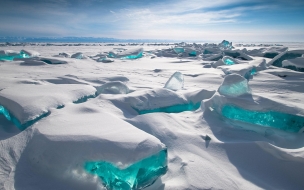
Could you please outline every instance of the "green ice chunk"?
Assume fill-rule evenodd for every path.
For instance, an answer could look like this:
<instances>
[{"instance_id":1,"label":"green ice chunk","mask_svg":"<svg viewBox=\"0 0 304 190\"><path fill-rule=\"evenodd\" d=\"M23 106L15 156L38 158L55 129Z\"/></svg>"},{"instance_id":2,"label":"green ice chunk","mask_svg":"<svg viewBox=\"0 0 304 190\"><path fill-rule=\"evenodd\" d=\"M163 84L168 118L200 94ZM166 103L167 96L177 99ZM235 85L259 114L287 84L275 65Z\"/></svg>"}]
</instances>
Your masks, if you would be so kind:
<instances>
[{"instance_id":1,"label":"green ice chunk","mask_svg":"<svg viewBox=\"0 0 304 190\"><path fill-rule=\"evenodd\" d=\"M248 110L232 105L224 105L222 108L222 115L227 118L234 120L240 121L253 124L258 125L265 127L275 128L289 132L297 133L298 132L304 127L304 117L299 116L290 114L273 111L264 111L266 112Z\"/></svg>"},{"instance_id":2,"label":"green ice chunk","mask_svg":"<svg viewBox=\"0 0 304 190\"><path fill-rule=\"evenodd\" d=\"M122 190L141 189L148 186L152 185L156 181L158 177L165 174L167 170L167 150L165 149L153 155L135 163L125 168L120 168L111 163L103 161L91 162L85 163L85 170L92 174L98 175L101 179L106 188L110 190Z\"/></svg>"},{"instance_id":3,"label":"green ice chunk","mask_svg":"<svg viewBox=\"0 0 304 190\"><path fill-rule=\"evenodd\" d=\"M122 57L120 58L123 59L137 59L142 57L143 56L143 52L142 51L137 54L135 55L130 55Z\"/></svg>"},{"instance_id":4,"label":"green ice chunk","mask_svg":"<svg viewBox=\"0 0 304 190\"><path fill-rule=\"evenodd\" d=\"M176 47L172 49L174 50L174 52L178 54L181 53L183 53L185 51L184 48L180 47Z\"/></svg>"}]
</instances>

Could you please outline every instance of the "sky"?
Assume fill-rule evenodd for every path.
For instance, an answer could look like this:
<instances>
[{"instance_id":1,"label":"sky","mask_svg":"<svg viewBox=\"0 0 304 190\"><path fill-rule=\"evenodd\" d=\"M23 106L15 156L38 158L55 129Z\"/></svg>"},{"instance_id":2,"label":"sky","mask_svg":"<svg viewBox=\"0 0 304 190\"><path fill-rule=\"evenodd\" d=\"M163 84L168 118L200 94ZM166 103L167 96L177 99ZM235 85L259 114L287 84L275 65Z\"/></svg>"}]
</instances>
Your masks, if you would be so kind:
<instances>
[{"instance_id":1,"label":"sky","mask_svg":"<svg viewBox=\"0 0 304 190\"><path fill-rule=\"evenodd\" d=\"M124 39L153 39L191 41L220 41L224 39L229 41L248 42L304 42L304 0L0 0L0 36L43 37L65 37L69 36L82 37L104 37Z\"/></svg>"}]
</instances>

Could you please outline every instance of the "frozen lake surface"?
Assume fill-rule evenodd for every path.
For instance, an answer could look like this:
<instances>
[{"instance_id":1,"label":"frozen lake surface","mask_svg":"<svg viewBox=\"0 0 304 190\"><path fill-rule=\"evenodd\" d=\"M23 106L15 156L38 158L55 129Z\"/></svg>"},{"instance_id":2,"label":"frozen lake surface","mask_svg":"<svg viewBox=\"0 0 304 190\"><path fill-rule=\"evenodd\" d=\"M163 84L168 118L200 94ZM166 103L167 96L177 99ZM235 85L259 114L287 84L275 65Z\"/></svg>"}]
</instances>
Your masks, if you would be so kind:
<instances>
[{"instance_id":1,"label":"frozen lake surface","mask_svg":"<svg viewBox=\"0 0 304 190\"><path fill-rule=\"evenodd\" d=\"M163 190L192 189L304 189L304 183L304 71L304 43L298 43L258 43L247 43L237 42L232 50L227 44L185 43L165 45L122 45L54 46L0 46L0 102L0 188L16 190L51 189L159 189Z\"/></svg>"}]
</instances>

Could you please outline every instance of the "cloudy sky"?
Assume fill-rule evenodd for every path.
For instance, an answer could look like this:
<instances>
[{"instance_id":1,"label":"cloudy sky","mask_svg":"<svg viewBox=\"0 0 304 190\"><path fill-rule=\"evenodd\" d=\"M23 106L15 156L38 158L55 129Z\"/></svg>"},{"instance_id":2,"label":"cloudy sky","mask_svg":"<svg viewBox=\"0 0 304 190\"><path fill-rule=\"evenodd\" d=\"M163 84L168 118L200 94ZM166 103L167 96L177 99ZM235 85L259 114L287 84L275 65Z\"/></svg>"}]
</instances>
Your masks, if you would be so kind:
<instances>
[{"instance_id":1,"label":"cloudy sky","mask_svg":"<svg viewBox=\"0 0 304 190\"><path fill-rule=\"evenodd\" d=\"M220 40L225 39L233 41L281 42L295 42L304 41L304 0L0 0L0 36L46 37L63 37L67 36L88 37L109 37L125 39L163 39L182 40L205 41Z\"/></svg>"}]
</instances>

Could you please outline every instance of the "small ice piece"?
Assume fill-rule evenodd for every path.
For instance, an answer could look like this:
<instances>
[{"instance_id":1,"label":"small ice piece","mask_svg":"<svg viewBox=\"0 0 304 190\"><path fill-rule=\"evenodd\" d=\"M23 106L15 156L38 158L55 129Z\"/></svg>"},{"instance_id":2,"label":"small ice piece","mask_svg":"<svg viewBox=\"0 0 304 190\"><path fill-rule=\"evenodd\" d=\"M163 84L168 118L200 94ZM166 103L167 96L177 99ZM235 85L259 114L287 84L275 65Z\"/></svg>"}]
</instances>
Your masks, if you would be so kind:
<instances>
[{"instance_id":1,"label":"small ice piece","mask_svg":"<svg viewBox=\"0 0 304 190\"><path fill-rule=\"evenodd\" d=\"M74 54L70 57L72 58L79 59L83 59L84 57L84 55L80 52L78 52Z\"/></svg>"},{"instance_id":2,"label":"small ice piece","mask_svg":"<svg viewBox=\"0 0 304 190\"><path fill-rule=\"evenodd\" d=\"M225 40L223 40L219 45L219 47L226 49L232 49L233 48L232 44L233 43Z\"/></svg>"},{"instance_id":3,"label":"small ice piece","mask_svg":"<svg viewBox=\"0 0 304 190\"><path fill-rule=\"evenodd\" d=\"M240 75L238 74L230 74L225 77L223 82L219 88L218 90L219 94L226 96L235 97L246 94L250 94L251 92L251 90L246 79Z\"/></svg>"},{"instance_id":4,"label":"small ice piece","mask_svg":"<svg viewBox=\"0 0 304 190\"><path fill-rule=\"evenodd\" d=\"M101 62L106 63L114 62L114 60L109 58L106 56L104 57L100 57L97 61L97 62Z\"/></svg>"},{"instance_id":5,"label":"small ice piece","mask_svg":"<svg viewBox=\"0 0 304 190\"><path fill-rule=\"evenodd\" d=\"M164 87L165 88L175 91L182 89L184 85L184 77L182 73L180 72L175 72L169 79L166 83Z\"/></svg>"},{"instance_id":6,"label":"small ice piece","mask_svg":"<svg viewBox=\"0 0 304 190\"><path fill-rule=\"evenodd\" d=\"M159 177L163 175L167 172L167 150L165 149L158 153L151 156L133 164L125 168L121 168L111 163L103 161L95 162L87 162L85 165L85 169L90 173L99 176L102 180L106 188L115 190L121 189L126 190L137 189L141 189L149 186L153 184L157 179Z\"/></svg>"},{"instance_id":7,"label":"small ice piece","mask_svg":"<svg viewBox=\"0 0 304 190\"><path fill-rule=\"evenodd\" d=\"M20 55L20 53L12 50L0 50L0 60L8 61L12 61L15 57L19 57Z\"/></svg>"},{"instance_id":8,"label":"small ice piece","mask_svg":"<svg viewBox=\"0 0 304 190\"><path fill-rule=\"evenodd\" d=\"M143 48L133 48L135 49L131 49L121 52L117 53L111 52L113 51L109 52L108 57L112 58L129 59L137 59L142 57L143 55Z\"/></svg>"},{"instance_id":9,"label":"small ice piece","mask_svg":"<svg viewBox=\"0 0 304 190\"><path fill-rule=\"evenodd\" d=\"M194 50L192 51L190 51L189 54L188 52L189 56L196 56L197 54L198 53Z\"/></svg>"},{"instance_id":10,"label":"small ice piece","mask_svg":"<svg viewBox=\"0 0 304 190\"><path fill-rule=\"evenodd\" d=\"M17 59L24 58L28 58L32 57L24 50L23 50L19 52L11 50L1 50L0 53L0 60L11 61L13 61L16 57ZM39 53L38 54L39 56Z\"/></svg>"},{"instance_id":11,"label":"small ice piece","mask_svg":"<svg viewBox=\"0 0 304 190\"><path fill-rule=\"evenodd\" d=\"M72 56L71 55L67 53L63 52L64 53L59 53L59 56L68 58Z\"/></svg>"},{"instance_id":12,"label":"small ice piece","mask_svg":"<svg viewBox=\"0 0 304 190\"><path fill-rule=\"evenodd\" d=\"M32 50L21 50L20 54L22 57L23 58L39 57L40 55L40 53Z\"/></svg>"},{"instance_id":13,"label":"small ice piece","mask_svg":"<svg viewBox=\"0 0 304 190\"><path fill-rule=\"evenodd\" d=\"M176 54L179 54L184 52L185 51L183 47L174 47L173 50Z\"/></svg>"},{"instance_id":14,"label":"small ice piece","mask_svg":"<svg viewBox=\"0 0 304 190\"><path fill-rule=\"evenodd\" d=\"M99 95L100 94L128 94L129 92L129 88L123 83L119 81L112 81L114 82L110 82L106 83L99 87L96 87L97 91L96 93Z\"/></svg>"},{"instance_id":15,"label":"small ice piece","mask_svg":"<svg viewBox=\"0 0 304 190\"><path fill-rule=\"evenodd\" d=\"M224 56L222 59L223 62L227 65L231 65L238 64L238 60L237 62L234 58L228 56Z\"/></svg>"}]
</instances>

